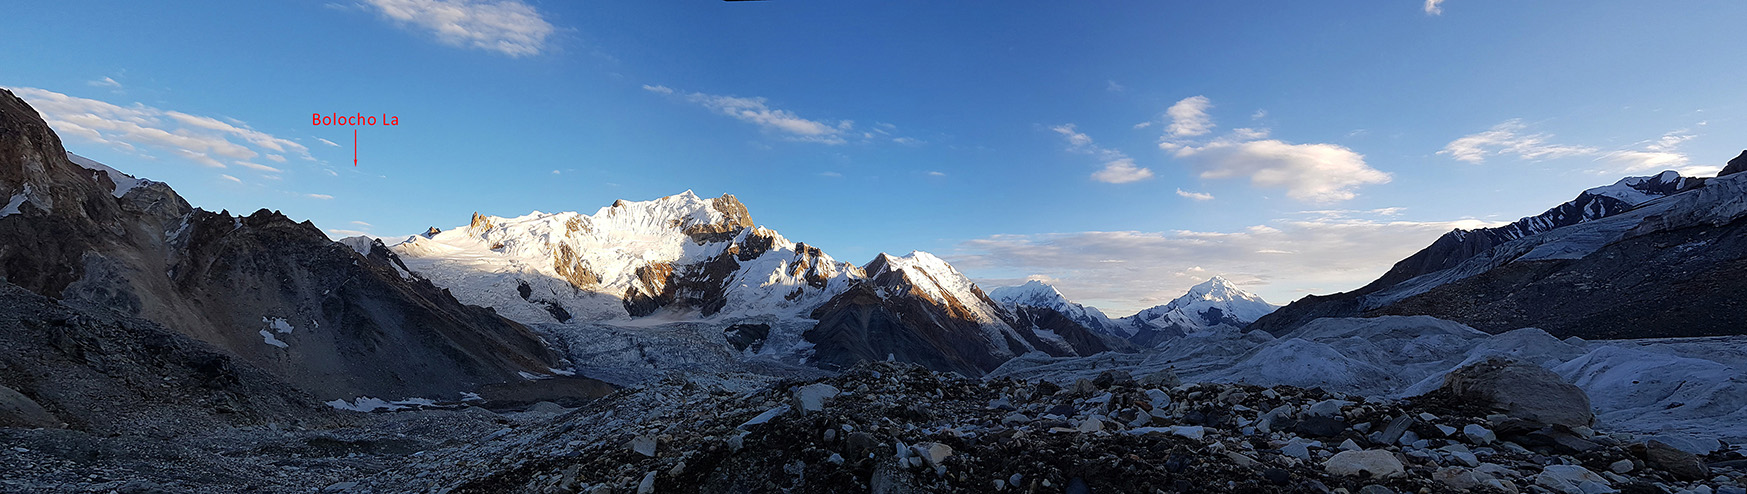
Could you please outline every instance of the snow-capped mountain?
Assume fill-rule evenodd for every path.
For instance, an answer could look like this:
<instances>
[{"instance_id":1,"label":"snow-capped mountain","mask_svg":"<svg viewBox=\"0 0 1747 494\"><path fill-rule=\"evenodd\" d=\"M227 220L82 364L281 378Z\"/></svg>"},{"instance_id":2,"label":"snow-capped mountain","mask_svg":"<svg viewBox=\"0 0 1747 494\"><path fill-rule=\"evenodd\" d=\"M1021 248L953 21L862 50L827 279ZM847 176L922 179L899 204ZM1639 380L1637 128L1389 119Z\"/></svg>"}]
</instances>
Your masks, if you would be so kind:
<instances>
[{"instance_id":1,"label":"snow-capped mountain","mask_svg":"<svg viewBox=\"0 0 1747 494\"><path fill-rule=\"evenodd\" d=\"M1099 309L1072 302L1051 285L1037 280L1032 280L1022 285L995 288L988 292L990 297L1011 310L1015 310L1019 307L1034 307L1051 309L1065 317L1094 331L1126 338L1132 333L1127 326L1117 324Z\"/></svg>"},{"instance_id":2,"label":"snow-capped mountain","mask_svg":"<svg viewBox=\"0 0 1747 494\"><path fill-rule=\"evenodd\" d=\"M1118 323L1126 327L1132 341L1141 346L1152 346L1166 339L1223 327L1236 329L1243 327L1279 308L1256 295L1238 288L1223 277L1216 276L1191 288L1184 295L1166 304L1143 310L1133 315L1118 319Z\"/></svg>"},{"instance_id":3,"label":"snow-capped mountain","mask_svg":"<svg viewBox=\"0 0 1747 494\"><path fill-rule=\"evenodd\" d=\"M934 369L978 376L1016 356L1035 351L1055 356L1089 355L1110 349L1099 338L1081 325L1021 318L989 297L965 276L939 258L925 252L914 252L903 257L881 254L864 266L867 278L824 304L810 315L820 322L804 336L815 345L814 362L830 367L845 367L858 361L894 359L919 363Z\"/></svg>"},{"instance_id":4,"label":"snow-capped mountain","mask_svg":"<svg viewBox=\"0 0 1747 494\"><path fill-rule=\"evenodd\" d=\"M415 272L452 291L464 302L493 307L510 318L527 323L616 320L648 315L660 310L696 311L704 317L747 315L802 315L846 288L849 281L862 277L855 265L836 261L815 247L785 239L775 231L755 226L745 207L732 194L706 200L689 191L649 201L619 201L590 215L569 212L551 214L536 212L513 219L475 214L469 225L414 237L392 247Z\"/></svg>"}]
</instances>

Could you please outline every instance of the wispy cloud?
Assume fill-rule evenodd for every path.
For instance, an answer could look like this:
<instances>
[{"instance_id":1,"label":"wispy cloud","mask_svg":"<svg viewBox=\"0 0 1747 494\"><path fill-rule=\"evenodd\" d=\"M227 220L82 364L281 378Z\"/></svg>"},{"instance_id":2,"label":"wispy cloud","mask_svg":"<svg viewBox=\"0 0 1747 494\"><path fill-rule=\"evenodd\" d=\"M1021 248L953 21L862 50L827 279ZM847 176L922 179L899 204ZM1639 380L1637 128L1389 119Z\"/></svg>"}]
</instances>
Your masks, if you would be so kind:
<instances>
[{"instance_id":1,"label":"wispy cloud","mask_svg":"<svg viewBox=\"0 0 1747 494\"><path fill-rule=\"evenodd\" d=\"M1461 137L1449 143L1437 154L1448 155L1457 160L1477 164L1482 163L1490 156L1512 155L1518 158L1531 160L1552 159L1595 154L1599 151L1594 147L1561 145L1548 143L1552 135L1539 133L1525 133L1527 126L1519 119L1511 119L1493 126L1490 130Z\"/></svg>"},{"instance_id":2,"label":"wispy cloud","mask_svg":"<svg viewBox=\"0 0 1747 494\"><path fill-rule=\"evenodd\" d=\"M237 183L242 183L242 181L236 177L226 174L221 174L219 178Z\"/></svg>"},{"instance_id":3,"label":"wispy cloud","mask_svg":"<svg viewBox=\"0 0 1747 494\"><path fill-rule=\"evenodd\" d=\"M341 147L341 145L329 140L321 138L316 138L316 140L322 143L332 147Z\"/></svg>"},{"instance_id":4,"label":"wispy cloud","mask_svg":"<svg viewBox=\"0 0 1747 494\"><path fill-rule=\"evenodd\" d=\"M938 171L927 171L926 175L938 177L943 177L947 175L946 173Z\"/></svg>"},{"instance_id":5,"label":"wispy cloud","mask_svg":"<svg viewBox=\"0 0 1747 494\"><path fill-rule=\"evenodd\" d=\"M88 81L87 84L96 87L121 88L122 84L110 77L104 77L99 80Z\"/></svg>"},{"instance_id":6,"label":"wispy cloud","mask_svg":"<svg viewBox=\"0 0 1747 494\"><path fill-rule=\"evenodd\" d=\"M1673 169L1687 176L1699 176L1713 174L1720 171L1721 167L1710 165L1693 165L1690 157L1679 150L1682 144L1696 137L1685 129L1669 132L1658 138L1633 144L1634 148L1607 150L1593 146L1581 145L1555 144L1551 134L1528 131L1528 126L1519 119L1511 119L1496 125L1485 131L1461 137L1449 143L1436 154L1447 155L1456 160L1476 164L1485 163L1488 158L1502 157L1533 161L1578 157L1585 157L1605 165L1591 171L1599 173L1635 173Z\"/></svg>"},{"instance_id":7,"label":"wispy cloud","mask_svg":"<svg viewBox=\"0 0 1747 494\"><path fill-rule=\"evenodd\" d=\"M1324 203L1348 200L1356 197L1355 189L1362 186L1389 182L1392 176L1369 166L1362 155L1344 146L1328 143L1292 143L1270 138L1270 130L1263 128L1238 128L1223 136L1206 141L1181 138L1209 133L1213 126L1212 118L1204 111L1211 106L1211 101L1202 95L1178 101L1167 113L1173 115L1174 122L1159 144L1161 149L1190 164L1205 179L1248 178L1253 186L1284 189L1289 197L1303 201Z\"/></svg>"},{"instance_id":8,"label":"wispy cloud","mask_svg":"<svg viewBox=\"0 0 1747 494\"><path fill-rule=\"evenodd\" d=\"M854 132L854 122L850 120L840 120L834 123L805 118L791 111L770 107L767 98L718 95L695 92L683 94L665 86L644 85L643 89L657 94L676 95L684 101L701 106L721 115L755 125L765 132L779 136L786 140L837 145L848 143L850 138L859 139L871 138L872 132ZM886 135L886 130L876 127L876 131Z\"/></svg>"},{"instance_id":9,"label":"wispy cloud","mask_svg":"<svg viewBox=\"0 0 1747 494\"><path fill-rule=\"evenodd\" d=\"M311 194L305 194L306 197L314 199L325 200L330 200L335 197L330 195L324 194Z\"/></svg>"},{"instance_id":10,"label":"wispy cloud","mask_svg":"<svg viewBox=\"0 0 1747 494\"><path fill-rule=\"evenodd\" d=\"M1182 197L1198 201L1205 201L1212 200L1216 197L1208 193L1186 191L1180 188L1176 189L1176 194Z\"/></svg>"},{"instance_id":11,"label":"wispy cloud","mask_svg":"<svg viewBox=\"0 0 1747 494\"><path fill-rule=\"evenodd\" d=\"M235 164L248 168L260 171L272 173L281 173L282 170L270 166L244 161L239 161Z\"/></svg>"},{"instance_id":12,"label":"wispy cloud","mask_svg":"<svg viewBox=\"0 0 1747 494\"><path fill-rule=\"evenodd\" d=\"M274 169L247 161L267 153L269 159L279 153L292 154L313 161L306 147L293 141L255 130L240 122L156 108L137 103L125 106L34 88L9 88L37 109L47 123L63 137L107 145L148 156L155 150L186 161L216 168L224 168L231 164L258 169Z\"/></svg>"},{"instance_id":13,"label":"wispy cloud","mask_svg":"<svg viewBox=\"0 0 1747 494\"><path fill-rule=\"evenodd\" d=\"M1042 274L1055 279L1057 287L1079 301L1105 309L1116 316L1166 302L1213 275L1221 275L1267 297L1273 303L1283 303L1305 294L1347 290L1366 284L1398 261L1454 228L1474 229L1496 224L1474 220L1424 222L1341 219L1281 220L1228 232L1175 231L1161 232L1085 232L1027 235L998 235L964 242L949 260L958 268L979 278L977 283L992 286L1023 283L1025 276Z\"/></svg>"},{"instance_id":14,"label":"wispy cloud","mask_svg":"<svg viewBox=\"0 0 1747 494\"><path fill-rule=\"evenodd\" d=\"M1167 135L1174 137L1184 137L1205 135L1211 131L1214 125L1207 111L1212 105L1210 99L1205 96L1198 95L1180 100L1166 110L1166 116L1170 119L1170 123L1166 130Z\"/></svg>"},{"instance_id":15,"label":"wispy cloud","mask_svg":"<svg viewBox=\"0 0 1747 494\"><path fill-rule=\"evenodd\" d=\"M1154 173L1149 169L1137 166L1132 158L1119 151L1098 146L1091 137L1078 131L1075 124L1070 123L1052 127L1049 129L1063 136L1068 143L1068 150L1093 155L1103 162L1104 167L1090 175L1093 179L1101 182L1117 184L1134 182L1151 178Z\"/></svg>"},{"instance_id":16,"label":"wispy cloud","mask_svg":"<svg viewBox=\"0 0 1747 494\"><path fill-rule=\"evenodd\" d=\"M398 23L427 31L442 43L493 51L512 57L521 57L539 54L546 48L548 39L556 30L537 9L519 0L364 0L366 4L376 9L384 17Z\"/></svg>"},{"instance_id":17,"label":"wispy cloud","mask_svg":"<svg viewBox=\"0 0 1747 494\"><path fill-rule=\"evenodd\" d=\"M1110 92L1124 92L1127 88L1123 85L1113 80L1107 80L1106 90Z\"/></svg>"},{"instance_id":18,"label":"wispy cloud","mask_svg":"<svg viewBox=\"0 0 1747 494\"><path fill-rule=\"evenodd\" d=\"M1441 5L1444 0L1425 0L1423 7L1426 14L1431 15L1441 15L1443 12Z\"/></svg>"},{"instance_id":19,"label":"wispy cloud","mask_svg":"<svg viewBox=\"0 0 1747 494\"><path fill-rule=\"evenodd\" d=\"M367 228L374 226L368 222L354 220L349 223Z\"/></svg>"}]
</instances>

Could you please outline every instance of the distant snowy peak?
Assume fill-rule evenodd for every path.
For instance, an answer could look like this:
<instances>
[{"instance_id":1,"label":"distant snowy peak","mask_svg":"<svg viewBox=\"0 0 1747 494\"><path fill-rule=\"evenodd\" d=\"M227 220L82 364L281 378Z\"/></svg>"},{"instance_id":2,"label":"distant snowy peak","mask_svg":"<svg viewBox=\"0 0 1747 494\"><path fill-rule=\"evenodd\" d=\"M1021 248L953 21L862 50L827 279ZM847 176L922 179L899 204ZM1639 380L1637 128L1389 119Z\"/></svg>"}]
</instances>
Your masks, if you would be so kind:
<instances>
[{"instance_id":1,"label":"distant snowy peak","mask_svg":"<svg viewBox=\"0 0 1747 494\"><path fill-rule=\"evenodd\" d=\"M1071 320L1100 333L1111 334L1121 333L1120 336L1127 336L1128 332L1119 330L1116 324L1106 315L1098 309L1070 301L1054 287L1041 281L1032 280L1022 285L996 288L988 292L989 296L997 302L1010 309L1021 307L1035 307L1052 309Z\"/></svg>"},{"instance_id":2,"label":"distant snowy peak","mask_svg":"<svg viewBox=\"0 0 1747 494\"><path fill-rule=\"evenodd\" d=\"M1207 281L1190 288L1186 294L1166 304L1144 310L1132 316L1120 319L1126 325L1137 344L1150 345L1172 336L1179 336L1224 326L1241 328L1279 308L1250 292L1240 289L1223 277L1215 276Z\"/></svg>"},{"instance_id":3,"label":"distant snowy peak","mask_svg":"<svg viewBox=\"0 0 1747 494\"><path fill-rule=\"evenodd\" d=\"M564 322L574 317L596 320L643 316L665 308L694 309L709 317L726 310L752 314L803 312L833 295L862 273L850 264L838 262L816 248L790 241L774 231L755 226L746 207L730 194L708 200L688 191L648 201L620 200L589 215L573 212L532 214L510 218L474 214L467 226L415 236L393 247L415 271L456 292L466 302L495 307L508 316L524 322Z\"/></svg>"}]
</instances>

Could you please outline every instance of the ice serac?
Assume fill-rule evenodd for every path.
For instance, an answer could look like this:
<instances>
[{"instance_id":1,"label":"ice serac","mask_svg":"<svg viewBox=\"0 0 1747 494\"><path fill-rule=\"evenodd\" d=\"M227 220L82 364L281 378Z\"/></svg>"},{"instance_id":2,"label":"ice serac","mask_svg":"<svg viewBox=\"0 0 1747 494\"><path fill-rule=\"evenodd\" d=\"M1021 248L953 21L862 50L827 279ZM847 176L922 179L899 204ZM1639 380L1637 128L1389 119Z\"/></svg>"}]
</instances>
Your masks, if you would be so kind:
<instances>
[{"instance_id":1,"label":"ice serac","mask_svg":"<svg viewBox=\"0 0 1747 494\"><path fill-rule=\"evenodd\" d=\"M1188 292L1166 304L1146 309L1133 315L1116 320L1118 327L1122 328L1134 344L1150 348L1171 338L1216 329L1239 329L1274 311L1278 307L1268 303L1260 297L1237 287L1223 277L1215 276L1207 281L1192 287Z\"/></svg>"},{"instance_id":2,"label":"ice serac","mask_svg":"<svg viewBox=\"0 0 1747 494\"><path fill-rule=\"evenodd\" d=\"M851 264L836 261L816 247L788 240L775 231L756 226L746 207L731 194L707 200L690 191L649 201L617 201L591 215L573 212L532 214L510 218L475 214L467 226L412 237L392 247L414 271L455 293L464 302L492 307L505 316L526 323L623 320L665 312L724 318L748 315L802 315L844 289L861 272Z\"/></svg>"},{"instance_id":3,"label":"ice serac","mask_svg":"<svg viewBox=\"0 0 1747 494\"><path fill-rule=\"evenodd\" d=\"M37 112L9 92L0 92L0 196L21 197L15 212L0 216L0 279L79 310L141 317L217 348L325 400L360 396L454 398L483 384L521 380L521 372L543 372L562 363L524 326L480 308L462 305L440 289L410 276L384 247L365 254L330 240L316 226L264 210L244 217L193 208L165 184L135 179L86 159L70 156Z\"/></svg>"},{"instance_id":4,"label":"ice serac","mask_svg":"<svg viewBox=\"0 0 1747 494\"><path fill-rule=\"evenodd\" d=\"M810 316L820 322L803 336L815 345L814 363L830 368L844 368L860 361L893 359L918 363L936 370L957 372L969 376L979 376L1016 356L1037 350L1050 355L1073 355L1103 351L1089 344L1091 334L1061 334L1020 319L985 294L980 288L944 261L924 251L900 257L882 253L863 267L867 277L813 311Z\"/></svg>"},{"instance_id":5,"label":"ice serac","mask_svg":"<svg viewBox=\"0 0 1747 494\"><path fill-rule=\"evenodd\" d=\"M1356 290L1320 296L1313 295L1294 302L1252 323L1248 328L1282 335L1318 317L1356 317L1400 299L1430 290L1428 283L1441 283L1474 274L1458 268L1476 258L1492 259L1497 249L1506 244L1557 230L1620 215L1665 197L1697 189L1707 184L1704 178L1684 177L1673 171L1666 171L1656 175L1624 178L1611 185L1587 189L1574 199L1534 216L1526 217L1504 226L1471 230L1456 229L1443 235L1427 247L1400 261L1378 279Z\"/></svg>"}]
</instances>

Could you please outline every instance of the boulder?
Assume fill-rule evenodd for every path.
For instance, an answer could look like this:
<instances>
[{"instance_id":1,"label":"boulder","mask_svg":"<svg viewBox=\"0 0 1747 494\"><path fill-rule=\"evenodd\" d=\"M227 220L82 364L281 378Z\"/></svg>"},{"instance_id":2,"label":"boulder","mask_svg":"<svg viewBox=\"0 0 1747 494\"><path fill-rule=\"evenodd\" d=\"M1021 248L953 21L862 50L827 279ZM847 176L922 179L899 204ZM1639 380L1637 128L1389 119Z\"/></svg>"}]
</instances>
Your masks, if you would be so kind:
<instances>
[{"instance_id":1,"label":"boulder","mask_svg":"<svg viewBox=\"0 0 1747 494\"><path fill-rule=\"evenodd\" d=\"M1667 471L1676 478L1682 480L1701 480L1709 477L1709 471L1705 464L1694 454L1684 451L1666 443L1653 439L1641 444L1642 451L1641 455L1650 466Z\"/></svg>"},{"instance_id":2,"label":"boulder","mask_svg":"<svg viewBox=\"0 0 1747 494\"><path fill-rule=\"evenodd\" d=\"M1495 357L1463 367L1447 375L1442 390L1460 401L1491 407L1511 417L1543 424L1571 427L1587 427L1595 423L1588 396L1579 388L1565 381L1553 372L1538 366Z\"/></svg>"},{"instance_id":3,"label":"boulder","mask_svg":"<svg viewBox=\"0 0 1747 494\"><path fill-rule=\"evenodd\" d=\"M792 393L793 407L804 415L804 413L822 411L825 401L842 394L839 389L828 384L816 383L795 388Z\"/></svg>"},{"instance_id":4,"label":"boulder","mask_svg":"<svg viewBox=\"0 0 1747 494\"><path fill-rule=\"evenodd\" d=\"M1534 480L1535 484L1557 493L1566 494L1586 494L1595 491L1596 487L1606 488L1610 483L1607 479L1585 468L1575 465L1548 465Z\"/></svg>"},{"instance_id":5,"label":"boulder","mask_svg":"<svg viewBox=\"0 0 1747 494\"><path fill-rule=\"evenodd\" d=\"M8 387L0 386L0 427L53 428L59 427L62 423L56 416L46 410L35 401L24 395Z\"/></svg>"},{"instance_id":6,"label":"boulder","mask_svg":"<svg viewBox=\"0 0 1747 494\"><path fill-rule=\"evenodd\" d=\"M1405 471L1404 466L1394 454L1385 450L1366 450L1364 451L1344 451L1333 456L1324 463L1325 470L1334 475L1351 476L1368 475L1372 478L1388 478L1403 475Z\"/></svg>"}]
</instances>

